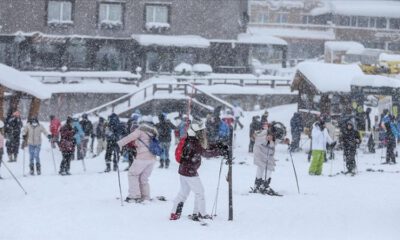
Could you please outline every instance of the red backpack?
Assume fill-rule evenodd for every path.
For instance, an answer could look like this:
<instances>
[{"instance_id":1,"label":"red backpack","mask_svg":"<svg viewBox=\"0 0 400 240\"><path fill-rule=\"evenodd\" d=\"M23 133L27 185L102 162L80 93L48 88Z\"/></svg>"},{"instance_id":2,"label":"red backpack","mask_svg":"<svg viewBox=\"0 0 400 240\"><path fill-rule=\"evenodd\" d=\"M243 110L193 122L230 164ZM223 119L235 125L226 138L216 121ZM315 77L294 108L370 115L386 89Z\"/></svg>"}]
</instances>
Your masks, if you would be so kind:
<instances>
[{"instance_id":1,"label":"red backpack","mask_svg":"<svg viewBox=\"0 0 400 240\"><path fill-rule=\"evenodd\" d=\"M181 160L183 153L185 143L186 139L186 137L182 137L179 142L175 150L175 158L178 163L182 162L181 161Z\"/></svg>"}]
</instances>

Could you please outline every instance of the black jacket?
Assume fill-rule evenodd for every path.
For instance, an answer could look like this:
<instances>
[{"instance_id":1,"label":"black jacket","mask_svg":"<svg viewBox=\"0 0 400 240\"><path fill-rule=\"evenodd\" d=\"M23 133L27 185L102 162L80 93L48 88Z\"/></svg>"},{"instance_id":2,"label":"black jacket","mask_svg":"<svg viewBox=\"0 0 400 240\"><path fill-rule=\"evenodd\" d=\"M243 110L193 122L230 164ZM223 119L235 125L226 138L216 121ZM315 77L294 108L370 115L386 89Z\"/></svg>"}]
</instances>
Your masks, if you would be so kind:
<instances>
[{"instance_id":1,"label":"black jacket","mask_svg":"<svg viewBox=\"0 0 400 240\"><path fill-rule=\"evenodd\" d=\"M177 128L168 120L164 120L162 121L161 121L157 124L156 125L157 130L159 134L158 138L160 142L167 142L167 143L171 142L171 131Z\"/></svg>"},{"instance_id":2,"label":"black jacket","mask_svg":"<svg viewBox=\"0 0 400 240\"><path fill-rule=\"evenodd\" d=\"M343 145L345 151L350 151L355 152L357 147L357 145L361 143L361 139L358 131L354 130L354 128L350 130L346 129L343 132L342 130L341 138ZM358 140L358 144L357 142L356 140Z\"/></svg>"},{"instance_id":3,"label":"black jacket","mask_svg":"<svg viewBox=\"0 0 400 240\"><path fill-rule=\"evenodd\" d=\"M82 129L85 135L86 136L90 136L92 134L93 130L93 124L88 120L84 119L80 121L80 125L82 126Z\"/></svg>"}]
</instances>

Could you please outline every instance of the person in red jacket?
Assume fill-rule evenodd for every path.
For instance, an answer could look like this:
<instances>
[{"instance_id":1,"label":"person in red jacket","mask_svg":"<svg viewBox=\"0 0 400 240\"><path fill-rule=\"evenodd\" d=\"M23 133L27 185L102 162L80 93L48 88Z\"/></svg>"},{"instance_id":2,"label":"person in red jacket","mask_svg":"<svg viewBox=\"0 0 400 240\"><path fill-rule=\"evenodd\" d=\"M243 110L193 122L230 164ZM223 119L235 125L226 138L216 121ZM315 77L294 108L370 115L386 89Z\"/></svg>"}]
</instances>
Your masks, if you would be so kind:
<instances>
[{"instance_id":1,"label":"person in red jacket","mask_svg":"<svg viewBox=\"0 0 400 240\"><path fill-rule=\"evenodd\" d=\"M208 157L221 155L223 156L227 156L229 147L225 145L214 151L207 151L207 141L204 122L198 121L193 121L188 129L187 134L188 134L184 144L179 168L180 180L180 190L174 201L172 212L170 216L170 220L176 220L180 218L184 202L187 198L190 192L193 191L195 195L195 202L193 211L192 220L197 221L201 218L212 218L206 214L206 206L203 186L197 171L201 164L201 156Z\"/></svg>"},{"instance_id":2,"label":"person in red jacket","mask_svg":"<svg viewBox=\"0 0 400 240\"><path fill-rule=\"evenodd\" d=\"M50 115L50 126L51 142L52 148L55 148L59 138L61 124L60 120L53 115Z\"/></svg>"},{"instance_id":3,"label":"person in red jacket","mask_svg":"<svg viewBox=\"0 0 400 240\"><path fill-rule=\"evenodd\" d=\"M60 169L59 174L62 175L70 175L70 162L72 159L74 154L75 148L76 143L75 142L74 136L76 132L76 131L73 126L73 121L71 117L68 117L65 125L62 126L60 130L60 137L61 137L59 146L60 150L62 153L62 161L60 165Z\"/></svg>"}]
</instances>

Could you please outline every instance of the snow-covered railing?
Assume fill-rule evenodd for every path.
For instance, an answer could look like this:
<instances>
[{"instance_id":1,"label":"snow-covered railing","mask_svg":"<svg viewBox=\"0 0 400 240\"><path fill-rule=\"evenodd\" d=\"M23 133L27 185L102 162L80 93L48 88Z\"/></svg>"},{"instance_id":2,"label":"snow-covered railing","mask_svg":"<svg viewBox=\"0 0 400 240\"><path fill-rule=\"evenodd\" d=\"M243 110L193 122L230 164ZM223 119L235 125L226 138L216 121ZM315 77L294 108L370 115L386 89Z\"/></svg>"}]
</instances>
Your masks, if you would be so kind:
<instances>
[{"instance_id":1,"label":"snow-covered railing","mask_svg":"<svg viewBox=\"0 0 400 240\"><path fill-rule=\"evenodd\" d=\"M125 95L88 111L85 111L88 115L97 116L101 115L106 116L112 113L121 114L144 103L161 97L163 99L169 98L173 99L185 97L193 97L194 103L195 103L211 111L213 108L195 98L200 95L208 97L211 100L228 108L233 109L233 106L229 103L205 91L199 89L194 85L190 83L183 83L175 81L174 82L154 81L142 85L139 89L134 92ZM161 92L168 93L163 95L158 96L155 94ZM74 114L78 116L84 113ZM200 100L204 100L203 96Z\"/></svg>"},{"instance_id":2,"label":"snow-covered railing","mask_svg":"<svg viewBox=\"0 0 400 240\"><path fill-rule=\"evenodd\" d=\"M193 75L186 76L184 75L180 76L176 76L176 79L181 82L190 82L196 84L214 85L219 84L229 84L242 86L259 85L269 86L273 88L277 86L290 86L291 84L292 78L288 77L267 75L262 75L258 76L251 74L223 74L214 73L207 75L203 76Z\"/></svg>"},{"instance_id":3,"label":"snow-covered railing","mask_svg":"<svg viewBox=\"0 0 400 240\"><path fill-rule=\"evenodd\" d=\"M140 74L133 73L126 71L81 71L59 72L32 71L24 72L34 78L39 78L42 83L64 83L79 82L85 80L96 80L102 82L107 81L125 83L131 83L138 84L139 79L142 78Z\"/></svg>"}]
</instances>

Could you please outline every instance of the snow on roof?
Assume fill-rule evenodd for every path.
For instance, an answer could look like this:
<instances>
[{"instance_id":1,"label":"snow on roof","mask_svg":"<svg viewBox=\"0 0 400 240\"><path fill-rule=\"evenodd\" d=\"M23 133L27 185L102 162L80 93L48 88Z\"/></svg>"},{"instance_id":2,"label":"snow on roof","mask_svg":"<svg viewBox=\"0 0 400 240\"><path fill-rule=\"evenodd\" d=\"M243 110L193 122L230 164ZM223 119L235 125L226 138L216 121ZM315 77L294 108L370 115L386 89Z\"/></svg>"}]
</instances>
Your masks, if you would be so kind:
<instances>
[{"instance_id":1,"label":"snow on roof","mask_svg":"<svg viewBox=\"0 0 400 240\"><path fill-rule=\"evenodd\" d=\"M142 34L135 34L131 36L141 45L144 46L156 45L161 46L185 47L202 48L209 48L210 44L209 40L199 36L195 35L162 35Z\"/></svg>"},{"instance_id":2,"label":"snow on roof","mask_svg":"<svg viewBox=\"0 0 400 240\"><path fill-rule=\"evenodd\" d=\"M48 90L46 85L40 83L33 79L28 75L17 70L11 67L1 64L0 65L0 84L10 89L27 93L31 95L40 99L47 99L51 98L51 92Z\"/></svg>"},{"instance_id":3,"label":"snow on roof","mask_svg":"<svg viewBox=\"0 0 400 240\"><path fill-rule=\"evenodd\" d=\"M323 92L351 92L351 83L352 79L356 76L364 75L364 74L358 65L352 64L344 65L346 64L334 64L315 62L303 62L298 65L298 70L315 86L318 91Z\"/></svg>"},{"instance_id":4,"label":"snow on roof","mask_svg":"<svg viewBox=\"0 0 400 240\"><path fill-rule=\"evenodd\" d=\"M34 77L66 77L87 78L120 78L133 79L137 79L141 78L141 75L139 74L132 73L128 71L76 71L66 72L46 71L48 72L42 71L28 71L24 73L26 73L31 76Z\"/></svg>"},{"instance_id":5,"label":"snow on roof","mask_svg":"<svg viewBox=\"0 0 400 240\"><path fill-rule=\"evenodd\" d=\"M242 33L238 35L238 43L253 44L263 44L282 45L287 45L287 42L284 40L274 36L266 34L256 34L246 33Z\"/></svg>"},{"instance_id":6,"label":"snow on roof","mask_svg":"<svg viewBox=\"0 0 400 240\"><path fill-rule=\"evenodd\" d=\"M379 56L379 61L400 61L400 55L393 54L381 53Z\"/></svg>"},{"instance_id":7,"label":"snow on roof","mask_svg":"<svg viewBox=\"0 0 400 240\"><path fill-rule=\"evenodd\" d=\"M194 72L201 73L212 73L213 70L211 66L207 64L197 63L199 64L194 64L192 69Z\"/></svg>"},{"instance_id":8,"label":"snow on roof","mask_svg":"<svg viewBox=\"0 0 400 240\"><path fill-rule=\"evenodd\" d=\"M347 1L333 1L325 2L324 6L312 9L310 13L315 16L324 14L331 13L339 15L360 16L383 17L399 18L400 6L400 2L396 1Z\"/></svg>"},{"instance_id":9,"label":"snow on roof","mask_svg":"<svg viewBox=\"0 0 400 240\"><path fill-rule=\"evenodd\" d=\"M292 8L304 8L304 1L302 0L282 0L278 1L264 0L255 0L251 1L252 6L253 5L256 4L258 5L267 6L270 8L278 9L281 8L291 9Z\"/></svg>"},{"instance_id":10,"label":"snow on roof","mask_svg":"<svg viewBox=\"0 0 400 240\"><path fill-rule=\"evenodd\" d=\"M257 34L263 34L273 36L281 37L286 38L284 37L303 39L315 39L334 40L335 38L335 34L332 29L326 31L308 30L295 29L281 28L275 28L255 27L249 27L247 31L248 33Z\"/></svg>"},{"instance_id":11,"label":"snow on roof","mask_svg":"<svg viewBox=\"0 0 400 240\"><path fill-rule=\"evenodd\" d=\"M369 87L367 86L374 87L385 87L396 88L400 88L400 79L386 77L381 75L359 75L361 76L356 76L352 79L351 84L351 85L363 87Z\"/></svg>"},{"instance_id":12,"label":"snow on roof","mask_svg":"<svg viewBox=\"0 0 400 240\"><path fill-rule=\"evenodd\" d=\"M352 41L329 41L325 42L325 48L326 50L337 51L346 51L346 52L350 50L351 51L361 52L365 50L364 46L360 43Z\"/></svg>"}]
</instances>

